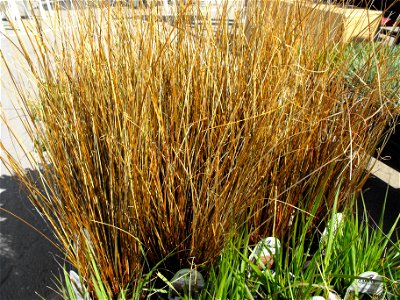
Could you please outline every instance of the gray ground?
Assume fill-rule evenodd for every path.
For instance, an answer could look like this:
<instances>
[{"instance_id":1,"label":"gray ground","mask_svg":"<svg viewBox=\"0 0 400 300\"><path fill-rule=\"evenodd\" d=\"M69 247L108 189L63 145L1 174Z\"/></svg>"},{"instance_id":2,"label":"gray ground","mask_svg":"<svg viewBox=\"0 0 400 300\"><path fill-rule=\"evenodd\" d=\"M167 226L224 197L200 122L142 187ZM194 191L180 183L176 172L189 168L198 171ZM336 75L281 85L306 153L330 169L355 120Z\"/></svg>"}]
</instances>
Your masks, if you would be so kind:
<instances>
[{"instance_id":1,"label":"gray ground","mask_svg":"<svg viewBox=\"0 0 400 300\"><path fill-rule=\"evenodd\" d=\"M53 245L34 230L13 216L0 211L0 299L4 300L11 299L40 299L35 293L47 299L53 300L62 298L58 297L56 293L48 287L55 287L56 278L61 278L62 273L59 267L63 265L63 260L60 253ZM2 191L0 195L0 206L28 222L32 226L48 237L52 237L52 233L36 210L30 203L27 197L15 176L4 175L0 177L0 188Z\"/></svg>"},{"instance_id":2,"label":"gray ground","mask_svg":"<svg viewBox=\"0 0 400 300\"><path fill-rule=\"evenodd\" d=\"M42 296L46 299L61 299L49 287L55 287L56 277L61 278L59 264L63 266L63 261L57 249L37 232L14 216L4 211L9 211L28 223L46 236L51 238L52 234L41 217L28 200L16 177L8 171L2 161L0 161L0 207L5 210L0 211L0 300L35 299L40 299L38 295ZM11 80L4 63L0 58L1 88L1 111L2 117L6 118L11 130L16 132L30 152L32 146L20 120L23 113L16 101L15 92L12 88ZM0 34L0 40L1 52L9 63L12 70L15 74L17 82L26 90L34 92L32 85L25 72L26 68L21 62L22 60L12 44L16 39L7 22L3 22L5 29L11 40ZM22 152L16 145L7 127L1 121L1 143L7 147L14 156L18 157L24 167L31 170L29 162ZM27 42L26 34L21 34L22 41ZM32 49L28 46L28 51L32 54ZM4 157L4 153L0 152L0 157Z\"/></svg>"}]
</instances>

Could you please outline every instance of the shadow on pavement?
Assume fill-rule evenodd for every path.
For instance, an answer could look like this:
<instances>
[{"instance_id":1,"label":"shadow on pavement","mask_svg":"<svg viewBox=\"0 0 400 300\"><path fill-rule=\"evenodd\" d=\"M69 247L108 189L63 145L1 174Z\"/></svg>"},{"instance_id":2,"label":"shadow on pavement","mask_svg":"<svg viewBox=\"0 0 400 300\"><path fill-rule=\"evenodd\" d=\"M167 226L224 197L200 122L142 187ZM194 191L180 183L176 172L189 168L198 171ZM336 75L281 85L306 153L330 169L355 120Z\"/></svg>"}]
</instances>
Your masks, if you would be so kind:
<instances>
[{"instance_id":1,"label":"shadow on pavement","mask_svg":"<svg viewBox=\"0 0 400 300\"><path fill-rule=\"evenodd\" d=\"M61 278L62 270L63 260L59 251L47 240L34 230L13 216L7 213L3 210L0 210L0 299L4 300L13 299L40 299L39 295L45 299L54 300L62 298L51 288L56 289L55 278ZM52 233L40 215L28 200L27 195L16 176L10 176L4 175L0 177L0 207L13 213L27 222L46 236L54 240ZM31 176L35 176L36 171L28 171Z\"/></svg>"}]
</instances>

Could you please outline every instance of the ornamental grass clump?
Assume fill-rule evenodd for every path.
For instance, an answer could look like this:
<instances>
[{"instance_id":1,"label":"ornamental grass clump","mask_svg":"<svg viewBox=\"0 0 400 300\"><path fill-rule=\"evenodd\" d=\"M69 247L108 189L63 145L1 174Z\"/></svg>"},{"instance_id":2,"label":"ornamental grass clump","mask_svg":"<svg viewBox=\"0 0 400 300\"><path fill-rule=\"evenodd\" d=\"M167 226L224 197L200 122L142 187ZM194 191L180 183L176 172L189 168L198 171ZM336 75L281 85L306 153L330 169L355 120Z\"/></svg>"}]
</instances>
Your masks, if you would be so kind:
<instances>
[{"instance_id":1,"label":"ornamental grass clump","mask_svg":"<svg viewBox=\"0 0 400 300\"><path fill-rule=\"evenodd\" d=\"M40 190L36 181L26 177L21 165L11 155L6 158L8 166L23 179L31 193L33 203L49 221L68 259L84 278L99 274L110 297L136 282L145 268L152 268L162 260L171 272L183 267L212 263L219 255L232 229L248 226L253 241L273 233L284 239L289 234L291 218L297 210L312 211L316 224L324 220L326 213L333 205L339 187L339 207L348 194L360 187L366 175L365 166L387 123L396 111L394 93L388 94L381 83L387 76L384 49L374 48L364 65L364 70L375 70L367 85L360 77L347 75L351 64L346 55L346 45L329 33L330 27L314 27L309 15L299 18L298 8L282 11L281 2L247 1L247 9L233 13L226 4L219 11L218 23L209 13L199 11L200 3L190 1L180 6L173 18L162 19L158 7L150 3L146 8L94 6L74 11L57 10L52 32L43 31L42 20L36 19L35 28L25 28L32 37L30 43L35 52L29 52L20 38L16 44L31 69L32 77L37 84L37 93L32 97L19 88L19 94L27 113L27 129L35 143L36 158L32 158L32 165L40 167ZM315 209L314 199L319 199L320 205ZM88 290L95 288L88 279Z\"/></svg>"}]
</instances>

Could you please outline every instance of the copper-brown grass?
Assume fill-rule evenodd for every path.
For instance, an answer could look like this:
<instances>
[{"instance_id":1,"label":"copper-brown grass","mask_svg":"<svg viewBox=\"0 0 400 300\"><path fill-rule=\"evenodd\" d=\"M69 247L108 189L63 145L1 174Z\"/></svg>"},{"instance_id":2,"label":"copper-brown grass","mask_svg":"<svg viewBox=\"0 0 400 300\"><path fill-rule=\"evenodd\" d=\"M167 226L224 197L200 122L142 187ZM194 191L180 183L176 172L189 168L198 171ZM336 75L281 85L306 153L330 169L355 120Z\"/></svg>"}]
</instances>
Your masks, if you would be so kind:
<instances>
[{"instance_id":1,"label":"copper-brown grass","mask_svg":"<svg viewBox=\"0 0 400 300\"><path fill-rule=\"evenodd\" d=\"M199 265L213 262L224 246L228 234L235 228L249 226L254 239L274 233L283 238L288 233L291 214L299 209L310 211L315 198L322 199L319 209L315 212L316 222L322 221L334 202L336 191L340 188L339 202L341 206L347 194L359 189L366 175L364 168L395 108L393 97L384 93L386 58L373 52L363 68L365 74L376 68L376 76L366 85L362 73L348 81L349 57L329 21L314 27L312 14L300 17L297 9L283 10L279 2L258 2L257 7L249 0L248 9L235 17L232 25L225 21L213 26L206 14L193 19L191 5L181 6L173 24L161 20L153 7L142 10L120 7L82 10L72 14L58 11L57 42L51 45L44 35L35 37L37 66L25 52L39 90L36 106L22 92L21 97L31 118L28 129L35 140L45 193L40 191L29 178L25 178L34 204L49 220L69 259L85 277L92 272L89 253L92 253L108 291L114 295L139 275L146 260L151 266L171 254L179 267L194 263ZM8 156L8 165L23 178L24 173L17 161ZM73 31L60 26L66 22L77 27ZM226 18L228 11L221 9L221 19Z\"/></svg>"}]
</instances>

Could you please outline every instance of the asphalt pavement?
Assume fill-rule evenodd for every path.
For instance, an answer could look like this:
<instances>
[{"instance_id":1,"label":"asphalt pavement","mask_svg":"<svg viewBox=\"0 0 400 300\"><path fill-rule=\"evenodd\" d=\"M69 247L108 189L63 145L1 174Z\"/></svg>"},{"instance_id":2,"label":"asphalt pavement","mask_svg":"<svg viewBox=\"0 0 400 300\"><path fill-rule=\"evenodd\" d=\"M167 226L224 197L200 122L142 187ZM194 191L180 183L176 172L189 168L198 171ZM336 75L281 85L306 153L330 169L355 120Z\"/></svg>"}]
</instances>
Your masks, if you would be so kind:
<instances>
[{"instance_id":1,"label":"asphalt pavement","mask_svg":"<svg viewBox=\"0 0 400 300\"><path fill-rule=\"evenodd\" d=\"M62 267L65 263L61 254L55 246L48 240L43 237L43 235L50 239L54 240L52 232L43 219L29 201L27 195L16 177L11 175L2 175L0 178L0 207L12 213L10 214L0 210L0 300L19 300L40 299L40 297L51 300L62 299L56 292L57 282L62 276ZM21 220L28 222L28 225Z\"/></svg>"},{"instance_id":2,"label":"asphalt pavement","mask_svg":"<svg viewBox=\"0 0 400 300\"><path fill-rule=\"evenodd\" d=\"M48 299L52 300L61 299L55 290L58 277L62 278L62 267L64 262L60 252L44 236L54 241L52 232L43 219L29 201L27 195L15 175L7 169L0 159L0 221L0 300L12 300ZM32 152L33 146L21 120L24 116L24 112L21 108L12 83L12 79L8 72L4 63L0 57L1 89L1 116L7 120L9 128L1 120L1 142L21 163L31 174L35 173L28 159L24 153L18 146L11 132L15 132L28 152ZM17 39L8 23L0 20L4 26L3 30L7 33L7 38L0 33L0 41L1 51L15 77L16 81L26 92L35 93L35 86L29 76L20 54L13 46ZM20 31L20 36L23 42L27 44L27 51L32 53L32 47L29 47L28 36ZM5 153L1 152L0 157L4 157ZM24 20L23 22L27 23L32 21Z\"/></svg>"}]
</instances>

